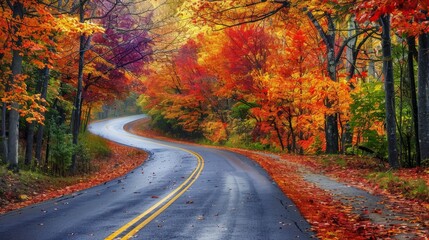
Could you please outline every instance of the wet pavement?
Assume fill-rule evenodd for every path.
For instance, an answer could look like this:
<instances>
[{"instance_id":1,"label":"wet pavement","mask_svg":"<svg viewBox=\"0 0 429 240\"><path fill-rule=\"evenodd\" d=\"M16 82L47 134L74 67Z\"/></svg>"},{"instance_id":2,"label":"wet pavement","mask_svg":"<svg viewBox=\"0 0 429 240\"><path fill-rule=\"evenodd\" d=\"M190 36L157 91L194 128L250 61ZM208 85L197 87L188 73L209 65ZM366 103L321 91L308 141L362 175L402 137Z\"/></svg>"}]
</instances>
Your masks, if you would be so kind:
<instances>
[{"instance_id":1,"label":"wet pavement","mask_svg":"<svg viewBox=\"0 0 429 240\"><path fill-rule=\"evenodd\" d=\"M145 117L141 115L93 123L90 127L91 132L122 144L144 149L150 153L149 159L141 166L124 176L96 187L5 214L0 216L0 239L103 239L165 199L174 199L165 209L159 208L161 213L150 221L139 231L133 235L133 239L310 239L314 233L309 230L310 226L300 214L296 207L277 187L260 167L242 155L222 150L158 141L132 135L123 130L123 124ZM187 182L193 184L183 191L181 196L174 192ZM195 175L196 168L202 171L200 175Z\"/></svg>"}]
</instances>

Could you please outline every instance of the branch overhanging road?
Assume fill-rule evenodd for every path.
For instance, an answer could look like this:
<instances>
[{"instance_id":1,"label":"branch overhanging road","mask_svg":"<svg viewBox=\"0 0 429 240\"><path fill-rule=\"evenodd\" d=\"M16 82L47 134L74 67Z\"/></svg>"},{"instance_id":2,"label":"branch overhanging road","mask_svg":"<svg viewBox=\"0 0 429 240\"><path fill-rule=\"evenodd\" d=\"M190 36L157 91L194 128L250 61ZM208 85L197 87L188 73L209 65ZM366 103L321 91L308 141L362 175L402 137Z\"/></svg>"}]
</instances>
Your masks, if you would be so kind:
<instances>
[{"instance_id":1,"label":"branch overhanging road","mask_svg":"<svg viewBox=\"0 0 429 240\"><path fill-rule=\"evenodd\" d=\"M125 124L141 118L145 115L138 115L96 122L90 125L90 131L96 134L121 144L143 149L150 153L150 157L144 164L125 176L95 187L5 214L0 216L0 239L178 239L310 239L313 235L307 222L300 214L296 207L277 187L260 167L242 155L223 150L159 141L137 136L127 132L122 128Z\"/></svg>"}]
</instances>

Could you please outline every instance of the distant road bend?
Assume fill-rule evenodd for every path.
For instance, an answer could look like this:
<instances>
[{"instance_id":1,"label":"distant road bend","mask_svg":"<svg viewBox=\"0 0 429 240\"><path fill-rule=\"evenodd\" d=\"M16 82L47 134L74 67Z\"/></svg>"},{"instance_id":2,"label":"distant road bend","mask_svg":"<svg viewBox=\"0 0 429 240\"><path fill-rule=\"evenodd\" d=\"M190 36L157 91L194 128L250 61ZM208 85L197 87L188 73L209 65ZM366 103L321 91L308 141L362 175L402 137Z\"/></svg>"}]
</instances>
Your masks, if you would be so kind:
<instances>
[{"instance_id":1,"label":"distant road bend","mask_svg":"<svg viewBox=\"0 0 429 240\"><path fill-rule=\"evenodd\" d=\"M95 187L12 212L0 216L0 240L37 239L198 239L307 239L314 238L309 230L310 226L300 214L296 207L277 187L260 167L242 155L223 150L160 141L137 136L123 130L125 124L146 116L138 115L96 122L90 125L91 132L121 144L143 149L150 153L150 157L144 164L125 176Z\"/></svg>"}]
</instances>

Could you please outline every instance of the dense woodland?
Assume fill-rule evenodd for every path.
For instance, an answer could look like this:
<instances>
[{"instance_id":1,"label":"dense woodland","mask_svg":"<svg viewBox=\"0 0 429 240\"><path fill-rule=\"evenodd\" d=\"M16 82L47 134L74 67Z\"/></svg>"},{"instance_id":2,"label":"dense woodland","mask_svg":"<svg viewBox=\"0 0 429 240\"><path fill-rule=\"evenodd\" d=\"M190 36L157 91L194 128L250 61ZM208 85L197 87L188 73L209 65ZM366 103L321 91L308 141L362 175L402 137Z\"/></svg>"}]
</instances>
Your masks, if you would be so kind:
<instances>
[{"instance_id":1,"label":"dense woodland","mask_svg":"<svg viewBox=\"0 0 429 240\"><path fill-rule=\"evenodd\" d=\"M0 2L0 66L2 106L0 158L14 170L23 167L42 170L55 175L65 175L85 170L90 163L80 136L90 120L103 114L115 101L124 100L122 106L133 105L127 97L138 96L137 104L152 117L154 126L175 136L218 144L301 154L369 154L388 162L392 168L429 165L429 41L428 0L227 0L215 1L193 0L183 1L153 0L6 0Z\"/></svg>"},{"instance_id":2,"label":"dense woodland","mask_svg":"<svg viewBox=\"0 0 429 240\"><path fill-rule=\"evenodd\" d=\"M299 154L315 154L319 153L372 154L381 159L387 159L393 168L426 164L429 156L428 40L427 1L406 0L336 1L315 0L311 1L261 1L232 0L228 1L187 1L183 7L187 12L180 16L191 18L198 28L205 29L198 32L167 61L152 63L149 80L145 81L146 91L140 102L163 128L220 143L286 151Z\"/></svg>"}]
</instances>

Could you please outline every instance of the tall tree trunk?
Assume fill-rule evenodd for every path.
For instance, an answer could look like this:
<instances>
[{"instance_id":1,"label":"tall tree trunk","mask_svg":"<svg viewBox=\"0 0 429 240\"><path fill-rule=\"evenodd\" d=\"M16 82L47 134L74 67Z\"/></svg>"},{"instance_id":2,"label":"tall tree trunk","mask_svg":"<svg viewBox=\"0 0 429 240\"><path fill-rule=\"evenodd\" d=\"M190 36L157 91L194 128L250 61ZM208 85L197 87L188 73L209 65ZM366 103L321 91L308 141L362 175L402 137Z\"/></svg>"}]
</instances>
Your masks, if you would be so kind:
<instances>
[{"instance_id":1,"label":"tall tree trunk","mask_svg":"<svg viewBox=\"0 0 429 240\"><path fill-rule=\"evenodd\" d=\"M386 14L380 18L381 23L382 27L382 41L383 63L383 70L385 91L386 117L386 124L388 147L388 160L391 167L395 169L399 168L398 154L396 134L395 97L394 85L393 66L391 50L390 22L390 15Z\"/></svg>"},{"instance_id":2,"label":"tall tree trunk","mask_svg":"<svg viewBox=\"0 0 429 240\"><path fill-rule=\"evenodd\" d=\"M429 35L425 33L419 35L419 41L418 80L418 123L420 150L420 154L421 160L429 159L429 91L429 39Z\"/></svg>"},{"instance_id":3,"label":"tall tree trunk","mask_svg":"<svg viewBox=\"0 0 429 240\"><path fill-rule=\"evenodd\" d=\"M408 66L408 74L410 82L411 102L412 107L412 111L413 125L415 134L416 152L416 162L419 167L421 164L420 150L419 135L418 112L417 100L416 89L414 69L414 59L416 55L416 44L415 37L413 36L409 36L407 37L408 49L408 60L407 58Z\"/></svg>"},{"instance_id":4,"label":"tall tree trunk","mask_svg":"<svg viewBox=\"0 0 429 240\"><path fill-rule=\"evenodd\" d=\"M299 152L297 146L296 140L296 136L293 125L292 120L291 112L289 112L288 121L288 123L292 140L292 147L291 147L293 152L296 153L298 153Z\"/></svg>"},{"instance_id":5,"label":"tall tree trunk","mask_svg":"<svg viewBox=\"0 0 429 240\"><path fill-rule=\"evenodd\" d=\"M336 30L334 21L329 13L325 13L325 16L328 23L328 28L325 32L320 24L311 11L307 11L307 15L315 27L318 31L326 46L327 52L327 70L329 77L332 81L337 81L337 77L336 70L338 63L336 59L335 48L335 38ZM337 114L332 114L325 117L325 129L326 149L326 153L330 154L334 154L338 153L339 149L339 143L338 118ZM329 99L325 99L325 104L327 108L331 108L332 106Z\"/></svg>"},{"instance_id":6,"label":"tall tree trunk","mask_svg":"<svg viewBox=\"0 0 429 240\"><path fill-rule=\"evenodd\" d=\"M80 127L81 104L82 98L83 79L84 57L88 43L90 39L83 35L80 38L79 54L78 73L78 78L76 94L75 98L73 115L72 128L73 143L76 147L78 144L78 138ZM84 23L84 0L79 1L80 7L79 5L80 22ZM72 173L76 173L76 165L77 165L76 161L77 157L75 152L72 157L72 161L71 168Z\"/></svg>"},{"instance_id":7,"label":"tall tree trunk","mask_svg":"<svg viewBox=\"0 0 429 240\"><path fill-rule=\"evenodd\" d=\"M86 113L86 114L84 122L84 126L83 128L85 132L88 126L91 114L91 107L89 107Z\"/></svg>"},{"instance_id":8,"label":"tall tree trunk","mask_svg":"<svg viewBox=\"0 0 429 240\"><path fill-rule=\"evenodd\" d=\"M29 123L27 123L27 129L26 146L25 159L24 161L25 165L29 165L32 163L33 157L33 149L34 137L34 133L35 123L33 122Z\"/></svg>"},{"instance_id":9,"label":"tall tree trunk","mask_svg":"<svg viewBox=\"0 0 429 240\"><path fill-rule=\"evenodd\" d=\"M326 37L328 41L326 42L327 48L327 64L328 72L329 76L332 81L337 81L337 77L336 70L337 65L335 51L335 25L333 21L334 20L327 16L328 22L328 31ZM339 140L338 122L338 118L337 114L331 114L326 117L326 126L325 130L326 140L326 153L330 154L334 154L338 153L339 147L338 138ZM327 107L330 108L332 107L329 99L327 99L326 104Z\"/></svg>"},{"instance_id":10,"label":"tall tree trunk","mask_svg":"<svg viewBox=\"0 0 429 240\"><path fill-rule=\"evenodd\" d=\"M38 165L42 162L41 153L42 153L43 139L45 126L39 123L36 139L35 158L37 162ZM41 95L41 99L46 99L47 97L47 92L49 81L50 71L48 67L45 67L42 71L42 80Z\"/></svg>"},{"instance_id":11,"label":"tall tree trunk","mask_svg":"<svg viewBox=\"0 0 429 240\"><path fill-rule=\"evenodd\" d=\"M272 122L273 125L277 135L279 142L281 146L282 151L284 151L285 148L284 145L283 141L282 136L275 120L275 117Z\"/></svg>"},{"instance_id":12,"label":"tall tree trunk","mask_svg":"<svg viewBox=\"0 0 429 240\"><path fill-rule=\"evenodd\" d=\"M356 33L357 25L355 21L354 17L351 17L348 24L348 36L351 40L347 43L346 56L346 66L348 73L347 79L348 81L353 78L356 69L356 65L357 55L359 50L356 49L357 38L353 37ZM347 148L352 146L353 136L353 130L351 126L348 121L344 125L344 129L342 133L341 142L341 153L346 153ZM353 84L349 84L352 90L354 88Z\"/></svg>"},{"instance_id":13,"label":"tall tree trunk","mask_svg":"<svg viewBox=\"0 0 429 240\"><path fill-rule=\"evenodd\" d=\"M14 171L18 171L18 157L19 123L19 111L18 113L19 105L17 102L11 102L11 109L9 112L9 125L8 148L8 156L9 168L13 169ZM15 46L12 52L12 63L11 68L12 72L11 79L11 86L14 82L16 77L22 74L22 63L23 59L22 54L20 48L22 44L22 38L17 35L17 40L13 42ZM24 12L24 5L20 2L15 2L13 5L13 18L17 19L18 18L22 20ZM14 34L18 34L19 28L15 26L14 29Z\"/></svg>"},{"instance_id":14,"label":"tall tree trunk","mask_svg":"<svg viewBox=\"0 0 429 240\"><path fill-rule=\"evenodd\" d=\"M3 102L2 105L1 127L1 137L0 141L1 147L1 157L3 162L6 163L7 163L8 157L7 159L8 153L8 149L6 131L7 112L7 108L6 103Z\"/></svg>"}]
</instances>

